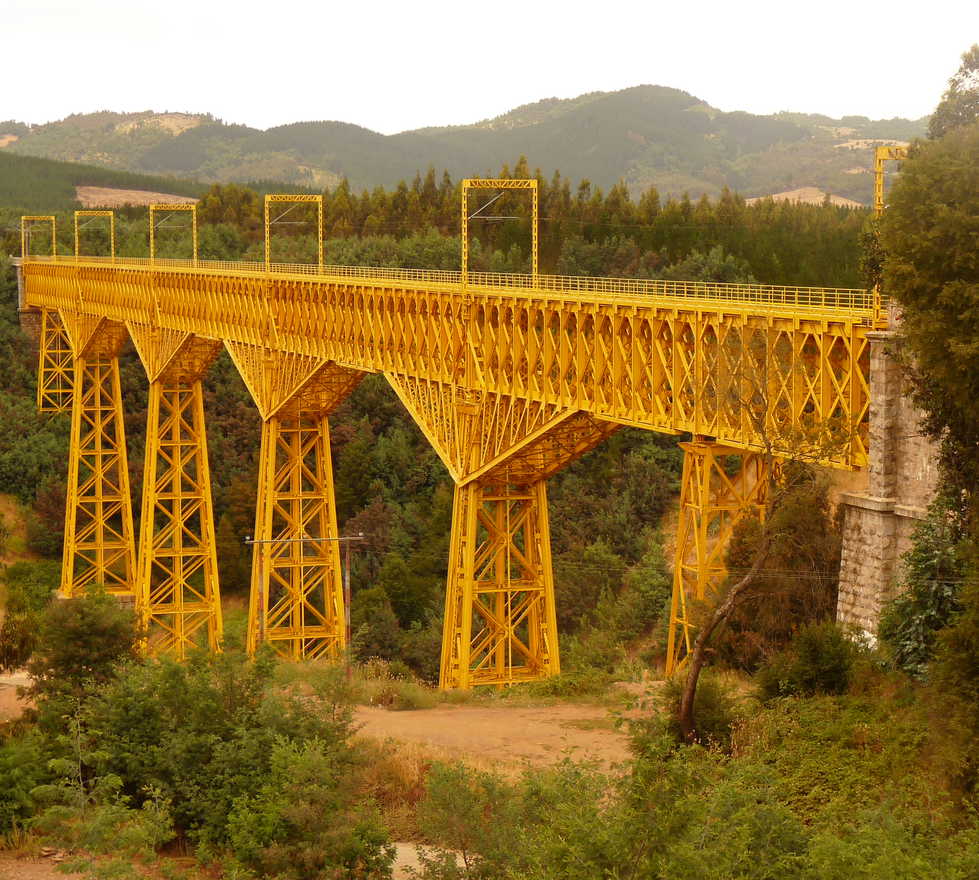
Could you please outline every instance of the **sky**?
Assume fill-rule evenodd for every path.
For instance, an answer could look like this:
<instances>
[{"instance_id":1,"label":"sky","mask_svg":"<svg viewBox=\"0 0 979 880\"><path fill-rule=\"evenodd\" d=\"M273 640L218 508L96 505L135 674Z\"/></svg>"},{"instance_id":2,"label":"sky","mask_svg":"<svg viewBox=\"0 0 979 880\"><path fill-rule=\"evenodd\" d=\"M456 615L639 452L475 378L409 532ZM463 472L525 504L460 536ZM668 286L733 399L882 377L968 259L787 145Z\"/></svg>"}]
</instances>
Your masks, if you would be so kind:
<instances>
[{"instance_id":1,"label":"sky","mask_svg":"<svg viewBox=\"0 0 979 880\"><path fill-rule=\"evenodd\" d=\"M931 0L927 3L817 2L729 2L669 0L484 3L419 0L412 2L191 0L0 0L0 29L5 87L0 89L0 118L40 123L95 110L208 112L223 120L263 128L304 120L341 120L388 134L420 127L471 123L541 99L652 84L681 88L720 109L766 114L786 110L827 114L917 118L932 112L965 50L979 39L979 1Z\"/></svg>"}]
</instances>

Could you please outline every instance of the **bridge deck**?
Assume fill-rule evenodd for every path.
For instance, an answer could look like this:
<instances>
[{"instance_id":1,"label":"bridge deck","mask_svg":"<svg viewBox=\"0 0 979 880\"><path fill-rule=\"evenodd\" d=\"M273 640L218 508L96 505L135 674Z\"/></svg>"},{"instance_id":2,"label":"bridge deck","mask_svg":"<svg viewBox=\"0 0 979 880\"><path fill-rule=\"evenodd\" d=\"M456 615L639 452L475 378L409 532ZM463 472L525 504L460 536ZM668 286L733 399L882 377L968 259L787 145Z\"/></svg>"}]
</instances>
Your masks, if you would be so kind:
<instances>
[{"instance_id":1,"label":"bridge deck","mask_svg":"<svg viewBox=\"0 0 979 880\"><path fill-rule=\"evenodd\" d=\"M358 370L392 373L459 388L476 395L499 395L586 412L594 417L656 430L706 435L737 448L788 450L802 432L841 430L850 436L846 450L829 454L827 461L848 468L866 463L869 362L866 338L874 317L873 292L848 289L580 277L469 273L466 287L459 272L281 264L155 259L33 256L23 260L23 305L176 330L330 360Z\"/></svg>"}]
</instances>

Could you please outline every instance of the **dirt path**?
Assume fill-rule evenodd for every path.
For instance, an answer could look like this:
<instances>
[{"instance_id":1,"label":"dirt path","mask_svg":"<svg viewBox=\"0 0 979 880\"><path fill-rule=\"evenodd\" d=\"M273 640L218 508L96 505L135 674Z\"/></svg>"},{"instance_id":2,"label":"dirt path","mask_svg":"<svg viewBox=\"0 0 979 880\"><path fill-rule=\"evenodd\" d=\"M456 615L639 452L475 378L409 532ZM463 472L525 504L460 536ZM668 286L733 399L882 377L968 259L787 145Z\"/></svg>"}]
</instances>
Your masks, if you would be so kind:
<instances>
[{"instance_id":1,"label":"dirt path","mask_svg":"<svg viewBox=\"0 0 979 880\"><path fill-rule=\"evenodd\" d=\"M396 712L374 707L359 707L354 714L362 735L430 747L435 754L483 765L518 767L548 765L567 757L577 760L595 760L605 768L623 761L629 757L626 737L614 727L614 720L608 709L596 706L565 704L546 706L516 706L511 704L490 706L441 706L434 709Z\"/></svg>"},{"instance_id":2,"label":"dirt path","mask_svg":"<svg viewBox=\"0 0 979 880\"><path fill-rule=\"evenodd\" d=\"M49 859L39 858L29 858L21 859L0 851L0 880L63 880L67 876L79 876L75 873L69 874L57 870L57 863Z\"/></svg>"},{"instance_id":3,"label":"dirt path","mask_svg":"<svg viewBox=\"0 0 979 880\"><path fill-rule=\"evenodd\" d=\"M20 716L26 703L17 697L17 686L27 686L30 682L27 673L22 671L9 674L0 675L0 722L11 720Z\"/></svg>"}]
</instances>

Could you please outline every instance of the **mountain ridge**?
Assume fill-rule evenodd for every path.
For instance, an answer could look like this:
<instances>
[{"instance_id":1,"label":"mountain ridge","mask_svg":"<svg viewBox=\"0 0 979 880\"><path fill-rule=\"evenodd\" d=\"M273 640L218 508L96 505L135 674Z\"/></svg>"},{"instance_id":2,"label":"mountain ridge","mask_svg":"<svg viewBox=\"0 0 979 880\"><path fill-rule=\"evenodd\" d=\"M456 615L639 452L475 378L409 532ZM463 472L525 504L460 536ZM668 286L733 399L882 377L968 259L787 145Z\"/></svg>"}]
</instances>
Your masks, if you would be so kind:
<instances>
[{"instance_id":1,"label":"mountain ridge","mask_svg":"<svg viewBox=\"0 0 979 880\"><path fill-rule=\"evenodd\" d=\"M722 111L680 89L642 84L613 92L592 91L570 99L548 98L518 106L498 116L462 125L428 127L386 135L351 122L337 120L299 121L262 130L220 120L210 114L99 111L36 126L0 121L0 151L96 165L146 174L187 177L207 182L239 182L262 179L318 188L332 188L345 176L353 188L393 187L432 167L456 178L479 173L495 174L521 156L547 176L558 170L570 181L586 180L605 189L622 180L634 195L654 185L664 195L717 196L725 186L751 197L811 186L868 204L872 195L872 151L848 145L908 140L924 134L926 120L872 120L863 116L831 117L787 111L765 116L738 111Z\"/></svg>"}]
</instances>

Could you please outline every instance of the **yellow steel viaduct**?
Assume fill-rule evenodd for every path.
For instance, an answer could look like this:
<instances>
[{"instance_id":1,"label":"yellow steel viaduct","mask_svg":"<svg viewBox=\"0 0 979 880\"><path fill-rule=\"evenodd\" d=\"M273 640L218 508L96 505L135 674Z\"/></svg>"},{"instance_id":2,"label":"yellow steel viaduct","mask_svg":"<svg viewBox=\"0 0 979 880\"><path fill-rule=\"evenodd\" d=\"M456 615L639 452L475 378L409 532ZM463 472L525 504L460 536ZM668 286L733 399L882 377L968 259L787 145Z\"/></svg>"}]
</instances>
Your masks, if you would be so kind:
<instances>
[{"instance_id":1,"label":"yellow steel viaduct","mask_svg":"<svg viewBox=\"0 0 979 880\"><path fill-rule=\"evenodd\" d=\"M158 259L151 233L150 258L117 258L113 244L109 256L84 256L76 243L74 256L56 255L53 217L26 217L19 272L21 308L40 314L38 404L43 411L72 411L62 593L67 597L95 582L134 600L152 649L183 655L195 643L219 648L222 629L201 379L222 348L231 355L262 417L262 428L248 640L250 650L265 641L290 658L335 657L345 649L345 617L330 452L329 415L368 373L382 373L445 464L455 484L441 667L442 688L508 684L557 674L559 663L547 506L547 479L624 425L686 436L667 666L674 669L692 645L686 600L708 596L724 576L723 546L737 517L763 506L768 470L777 459L804 453L836 468L861 468L868 461L869 331L883 323L874 291L547 276L536 272L536 181L466 180L463 185L463 243L468 242L466 200L472 188L525 188L534 202L533 269L527 276L468 272L465 251L461 272L327 266L278 264L269 260L269 203L320 197L267 197L265 263L198 260L194 206L153 206L150 212L188 210L194 220L193 253L188 259ZM118 368L119 351L132 340L150 386L140 535L134 535ZM51 254L31 253L29 231L50 222ZM740 456L741 470L732 474L728 455Z\"/></svg>"}]
</instances>

